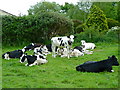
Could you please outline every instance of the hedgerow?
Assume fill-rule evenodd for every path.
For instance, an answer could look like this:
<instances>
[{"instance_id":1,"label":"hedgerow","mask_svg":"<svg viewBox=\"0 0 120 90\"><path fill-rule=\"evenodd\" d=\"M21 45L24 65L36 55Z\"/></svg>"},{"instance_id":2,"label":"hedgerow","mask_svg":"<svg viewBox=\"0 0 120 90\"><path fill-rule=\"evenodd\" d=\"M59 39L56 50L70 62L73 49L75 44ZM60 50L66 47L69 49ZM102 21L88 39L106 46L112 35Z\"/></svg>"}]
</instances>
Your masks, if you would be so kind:
<instances>
[{"instance_id":1,"label":"hedgerow","mask_svg":"<svg viewBox=\"0 0 120 90\"><path fill-rule=\"evenodd\" d=\"M33 15L24 16L20 17L10 16L6 16L2 17L2 38L3 44L16 45L20 44L21 46L21 44L34 42L39 43L45 43L52 37L58 35L68 35L73 33L74 32L73 28L73 24L71 20L67 18L60 14L53 12L43 12L45 13L40 13Z\"/></svg>"}]
</instances>

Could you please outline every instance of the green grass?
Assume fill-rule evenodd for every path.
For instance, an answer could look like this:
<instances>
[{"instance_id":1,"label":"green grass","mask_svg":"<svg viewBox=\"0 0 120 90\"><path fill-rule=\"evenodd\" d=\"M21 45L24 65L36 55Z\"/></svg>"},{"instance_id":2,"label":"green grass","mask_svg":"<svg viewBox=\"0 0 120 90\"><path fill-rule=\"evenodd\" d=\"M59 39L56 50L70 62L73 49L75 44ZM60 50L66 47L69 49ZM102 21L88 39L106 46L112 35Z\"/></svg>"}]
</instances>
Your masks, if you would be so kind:
<instances>
[{"instance_id":1,"label":"green grass","mask_svg":"<svg viewBox=\"0 0 120 90\"><path fill-rule=\"evenodd\" d=\"M49 54L47 58L49 62L46 64L38 66L28 67L25 66L25 63L19 63L19 59L14 59L8 60L2 59L2 87L5 88L117 88L118 86L118 66L113 66L113 68L115 72L112 73L108 72L95 73L81 72L77 72L75 68L76 66L85 62L86 61L97 61L105 59L107 59L108 56L115 55L118 57L118 44L109 44L105 43L101 44L102 43L96 43L97 47L92 55L87 55L76 58L77 57L69 58L71 59L57 57L55 58L54 58L50 55ZM22 48L23 47L3 47L3 53L14 50ZM31 52L27 52L30 54L32 54L32 50Z\"/></svg>"}]
</instances>

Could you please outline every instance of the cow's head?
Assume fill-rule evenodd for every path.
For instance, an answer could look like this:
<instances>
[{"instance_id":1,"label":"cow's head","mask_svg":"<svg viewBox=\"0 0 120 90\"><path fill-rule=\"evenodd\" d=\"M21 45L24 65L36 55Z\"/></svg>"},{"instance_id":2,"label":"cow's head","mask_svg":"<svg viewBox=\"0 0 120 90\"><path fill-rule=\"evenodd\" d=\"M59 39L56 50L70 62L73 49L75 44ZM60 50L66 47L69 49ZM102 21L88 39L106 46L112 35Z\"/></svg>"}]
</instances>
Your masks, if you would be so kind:
<instances>
[{"instance_id":1,"label":"cow's head","mask_svg":"<svg viewBox=\"0 0 120 90\"><path fill-rule=\"evenodd\" d=\"M84 45L86 43L85 40L81 40L82 45Z\"/></svg>"},{"instance_id":2,"label":"cow's head","mask_svg":"<svg viewBox=\"0 0 120 90\"><path fill-rule=\"evenodd\" d=\"M41 53L45 55L49 54L48 50L46 46L46 45L43 46L39 49L43 52Z\"/></svg>"},{"instance_id":3,"label":"cow's head","mask_svg":"<svg viewBox=\"0 0 120 90\"><path fill-rule=\"evenodd\" d=\"M112 59L112 63L114 64L111 65L119 66L119 62L118 62L116 57L114 55L110 57L108 57L111 61Z\"/></svg>"},{"instance_id":4,"label":"cow's head","mask_svg":"<svg viewBox=\"0 0 120 90\"><path fill-rule=\"evenodd\" d=\"M23 54L20 58L20 63L22 63L26 61L27 61L27 56L26 58L27 54Z\"/></svg>"},{"instance_id":5,"label":"cow's head","mask_svg":"<svg viewBox=\"0 0 120 90\"><path fill-rule=\"evenodd\" d=\"M70 41L73 42L74 42L74 38L76 38L76 36L72 35L66 37L70 38Z\"/></svg>"}]
</instances>

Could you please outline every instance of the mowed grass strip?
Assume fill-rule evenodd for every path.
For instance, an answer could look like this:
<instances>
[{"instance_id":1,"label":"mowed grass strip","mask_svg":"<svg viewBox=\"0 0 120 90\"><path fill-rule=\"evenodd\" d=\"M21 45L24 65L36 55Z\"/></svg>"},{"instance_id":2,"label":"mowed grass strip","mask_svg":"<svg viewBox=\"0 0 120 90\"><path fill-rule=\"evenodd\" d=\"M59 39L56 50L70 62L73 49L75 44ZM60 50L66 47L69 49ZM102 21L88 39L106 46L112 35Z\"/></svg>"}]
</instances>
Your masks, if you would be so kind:
<instances>
[{"instance_id":1,"label":"mowed grass strip","mask_svg":"<svg viewBox=\"0 0 120 90\"><path fill-rule=\"evenodd\" d=\"M25 64L26 63L19 63L19 59L12 59L8 60L2 59L2 87L5 88L117 88L118 86L118 66L113 66L113 68L115 72L112 73L108 72L95 73L81 72L77 72L75 68L78 65L83 63L87 61L98 61L103 60L108 58L108 56L115 55L118 57L118 44L96 43L97 47L92 55L87 55L79 57L73 57L69 59L65 58L58 57L54 58L51 55L51 54L47 56L48 62L48 63L43 65L30 67L26 67ZM20 49L23 47L3 47L3 53L14 50ZM26 53L33 55L33 51L31 51L29 52Z\"/></svg>"}]
</instances>

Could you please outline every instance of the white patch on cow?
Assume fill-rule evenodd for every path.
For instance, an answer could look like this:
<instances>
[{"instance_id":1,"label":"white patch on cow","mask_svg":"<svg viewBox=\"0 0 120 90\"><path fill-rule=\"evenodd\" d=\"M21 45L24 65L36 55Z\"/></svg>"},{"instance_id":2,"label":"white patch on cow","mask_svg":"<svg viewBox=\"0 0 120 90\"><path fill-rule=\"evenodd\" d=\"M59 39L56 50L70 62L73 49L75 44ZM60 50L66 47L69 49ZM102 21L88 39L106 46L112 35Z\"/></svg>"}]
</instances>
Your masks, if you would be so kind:
<instances>
[{"instance_id":1,"label":"white patch on cow","mask_svg":"<svg viewBox=\"0 0 120 90\"><path fill-rule=\"evenodd\" d=\"M34 46L34 43L31 44Z\"/></svg>"},{"instance_id":2,"label":"white patch on cow","mask_svg":"<svg viewBox=\"0 0 120 90\"><path fill-rule=\"evenodd\" d=\"M10 59L9 54L6 53L4 56L5 58L3 59L9 60Z\"/></svg>"},{"instance_id":3,"label":"white patch on cow","mask_svg":"<svg viewBox=\"0 0 120 90\"><path fill-rule=\"evenodd\" d=\"M84 53L79 51L78 49L73 49L73 51L71 51L71 57L73 57L84 56Z\"/></svg>"},{"instance_id":4,"label":"white patch on cow","mask_svg":"<svg viewBox=\"0 0 120 90\"><path fill-rule=\"evenodd\" d=\"M23 54L25 52L25 48L23 48L22 50Z\"/></svg>"},{"instance_id":5,"label":"white patch on cow","mask_svg":"<svg viewBox=\"0 0 120 90\"><path fill-rule=\"evenodd\" d=\"M111 72L114 72L114 70L111 70Z\"/></svg>"},{"instance_id":6,"label":"white patch on cow","mask_svg":"<svg viewBox=\"0 0 120 90\"><path fill-rule=\"evenodd\" d=\"M94 50L93 49L95 48L95 44L93 43L86 43L85 40L81 40L82 46L83 46L83 50L90 49Z\"/></svg>"}]
</instances>

